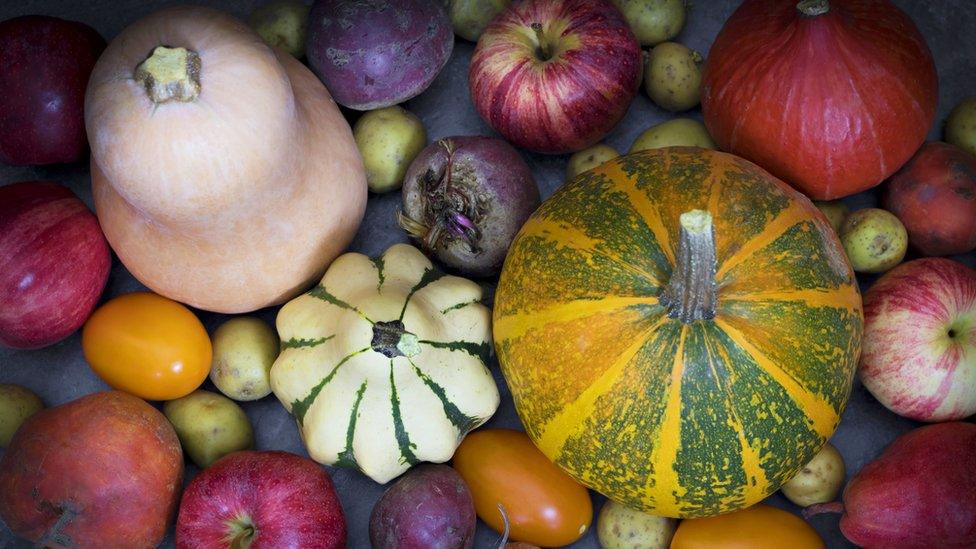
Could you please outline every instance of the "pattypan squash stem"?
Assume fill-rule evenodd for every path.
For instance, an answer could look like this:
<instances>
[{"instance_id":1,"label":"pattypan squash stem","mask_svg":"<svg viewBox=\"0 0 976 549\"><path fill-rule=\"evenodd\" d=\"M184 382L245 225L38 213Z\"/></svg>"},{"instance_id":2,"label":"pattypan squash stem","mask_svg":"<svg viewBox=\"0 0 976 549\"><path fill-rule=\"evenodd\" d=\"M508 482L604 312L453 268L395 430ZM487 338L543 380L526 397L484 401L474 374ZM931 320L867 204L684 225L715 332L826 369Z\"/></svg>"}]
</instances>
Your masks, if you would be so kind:
<instances>
[{"instance_id":1,"label":"pattypan squash stem","mask_svg":"<svg viewBox=\"0 0 976 549\"><path fill-rule=\"evenodd\" d=\"M677 262L671 278L661 296L661 302L668 310L669 316L687 324L701 320L709 320L715 317L717 288L716 283L716 271L717 265L712 216L705 210L693 210L680 215L680 231Z\"/></svg>"}]
</instances>

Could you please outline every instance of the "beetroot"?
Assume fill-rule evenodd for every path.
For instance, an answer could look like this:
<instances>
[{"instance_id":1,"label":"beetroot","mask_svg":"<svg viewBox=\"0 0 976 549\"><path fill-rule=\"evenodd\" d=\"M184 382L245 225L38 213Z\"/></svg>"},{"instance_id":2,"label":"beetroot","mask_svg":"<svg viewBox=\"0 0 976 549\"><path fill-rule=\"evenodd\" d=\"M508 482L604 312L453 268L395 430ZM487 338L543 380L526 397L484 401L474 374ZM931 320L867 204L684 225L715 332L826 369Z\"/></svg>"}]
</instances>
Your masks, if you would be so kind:
<instances>
[{"instance_id":1,"label":"beetroot","mask_svg":"<svg viewBox=\"0 0 976 549\"><path fill-rule=\"evenodd\" d=\"M471 493L461 477L454 469L446 465L426 464L417 467L405 475L386 491L373 508L369 526L370 538L373 547L394 547L402 549L451 549L472 547L476 525L476 515Z\"/></svg>"},{"instance_id":2,"label":"beetroot","mask_svg":"<svg viewBox=\"0 0 976 549\"><path fill-rule=\"evenodd\" d=\"M447 266L472 276L491 276L499 272L508 249L517 232L540 203L540 195L530 169L515 149L505 141L493 138L462 136L445 138L430 145L421 152L408 168L403 185L403 212L398 213L399 224L418 240L425 252L434 255Z\"/></svg>"},{"instance_id":3,"label":"beetroot","mask_svg":"<svg viewBox=\"0 0 976 549\"><path fill-rule=\"evenodd\" d=\"M339 104L358 110L371 110L403 102L422 93L431 83L449 59L453 48L453 28L442 2L438 0L317 0L310 11L306 53L309 64Z\"/></svg>"},{"instance_id":4,"label":"beetroot","mask_svg":"<svg viewBox=\"0 0 976 549\"><path fill-rule=\"evenodd\" d=\"M0 22L0 161L10 164L33 165L74 162L86 156L87 144L83 113L85 90L94 64L106 44L94 29L81 23L45 16L24 16Z\"/></svg>"},{"instance_id":5,"label":"beetroot","mask_svg":"<svg viewBox=\"0 0 976 549\"><path fill-rule=\"evenodd\" d=\"M810 507L810 514L843 510L840 527L847 540L866 548L911 547L969 548L976 547L976 432L976 425L960 422L930 425L916 429L898 438L877 458L865 466L849 483L843 494L843 507L836 503Z\"/></svg>"}]
</instances>

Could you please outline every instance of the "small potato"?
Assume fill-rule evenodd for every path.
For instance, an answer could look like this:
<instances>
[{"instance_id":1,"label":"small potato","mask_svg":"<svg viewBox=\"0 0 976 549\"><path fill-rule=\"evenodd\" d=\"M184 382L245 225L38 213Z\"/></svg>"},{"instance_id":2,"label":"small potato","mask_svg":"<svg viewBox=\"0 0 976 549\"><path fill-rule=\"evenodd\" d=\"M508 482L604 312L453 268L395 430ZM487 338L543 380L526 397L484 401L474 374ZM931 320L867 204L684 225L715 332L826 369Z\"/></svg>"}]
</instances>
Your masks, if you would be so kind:
<instances>
[{"instance_id":1,"label":"small potato","mask_svg":"<svg viewBox=\"0 0 976 549\"><path fill-rule=\"evenodd\" d=\"M605 549L667 549L669 545L677 527L677 520L670 518L657 516L634 510L613 501L607 501L600 512L597 521L597 534L600 545Z\"/></svg>"},{"instance_id":2,"label":"small potato","mask_svg":"<svg viewBox=\"0 0 976 549\"><path fill-rule=\"evenodd\" d=\"M567 179L571 179L584 172L592 169L611 159L619 156L618 152L610 146L603 144L598 144L577 152L572 155L569 160L567 170Z\"/></svg>"},{"instance_id":3,"label":"small potato","mask_svg":"<svg viewBox=\"0 0 976 549\"><path fill-rule=\"evenodd\" d=\"M511 0L448 0L448 12L456 35L471 42L476 42L491 20L511 3Z\"/></svg>"},{"instance_id":4,"label":"small potato","mask_svg":"<svg viewBox=\"0 0 976 549\"><path fill-rule=\"evenodd\" d=\"M700 88L702 75L700 65L702 61L701 55L681 44L673 42L664 42L654 47L647 58L644 74L644 89L653 102L662 108L674 112L685 111L698 105L700 101Z\"/></svg>"},{"instance_id":5,"label":"small potato","mask_svg":"<svg viewBox=\"0 0 976 549\"><path fill-rule=\"evenodd\" d=\"M400 188L409 165L425 147L427 139L426 131L420 119L415 115L398 106L392 106L367 112L360 117L353 128L354 137L365 164L367 181L370 191L383 194Z\"/></svg>"},{"instance_id":6,"label":"small potato","mask_svg":"<svg viewBox=\"0 0 976 549\"><path fill-rule=\"evenodd\" d=\"M945 140L949 143L958 147L976 156L976 95L965 99L957 105L948 116L945 128Z\"/></svg>"},{"instance_id":7,"label":"small potato","mask_svg":"<svg viewBox=\"0 0 976 549\"><path fill-rule=\"evenodd\" d=\"M198 390L182 398L166 402L163 409L165 415L173 426L184 450L194 464L203 469L225 455L233 452L252 448L254 443L253 429L244 411L233 401L221 395L203 390Z\"/></svg>"},{"instance_id":8,"label":"small potato","mask_svg":"<svg viewBox=\"0 0 976 549\"><path fill-rule=\"evenodd\" d=\"M677 118L652 127L641 133L630 148L630 153L642 150L678 146L698 147L708 149L716 149L717 147L703 124L697 120L685 118Z\"/></svg>"},{"instance_id":9,"label":"small potato","mask_svg":"<svg viewBox=\"0 0 976 549\"><path fill-rule=\"evenodd\" d=\"M841 201L838 200L834 201L814 201L814 205L824 214L836 232L840 234L842 224L850 213L850 208Z\"/></svg>"},{"instance_id":10,"label":"small potato","mask_svg":"<svg viewBox=\"0 0 976 549\"><path fill-rule=\"evenodd\" d=\"M0 448L6 448L21 424L34 414L44 408L44 404L36 394L24 387L12 384L0 384Z\"/></svg>"},{"instance_id":11,"label":"small potato","mask_svg":"<svg viewBox=\"0 0 976 549\"><path fill-rule=\"evenodd\" d=\"M902 261L907 251L908 238L906 229L897 217L885 210L874 208L868 208L853 212L846 219L841 229L840 237L853 268L856 272L867 273L880 273L891 269Z\"/></svg>"},{"instance_id":12,"label":"small potato","mask_svg":"<svg viewBox=\"0 0 976 549\"><path fill-rule=\"evenodd\" d=\"M249 24L262 38L269 45L279 47L298 59L304 57L310 7L297 0L277 0L256 9L249 18Z\"/></svg>"},{"instance_id":13,"label":"small potato","mask_svg":"<svg viewBox=\"0 0 976 549\"><path fill-rule=\"evenodd\" d=\"M639 42L643 46L653 46L677 36L685 24L686 12L685 0L611 0L621 11L630 25Z\"/></svg>"},{"instance_id":14,"label":"small potato","mask_svg":"<svg viewBox=\"0 0 976 549\"><path fill-rule=\"evenodd\" d=\"M210 379L223 394L235 400L242 401L256 400L271 394L270 370L279 352L279 340L273 329L260 319L252 317L238 317L227 321L216 330L213 337L213 359L210 375Z\"/></svg>"},{"instance_id":15,"label":"small potato","mask_svg":"<svg viewBox=\"0 0 976 549\"><path fill-rule=\"evenodd\" d=\"M845 466L842 455L828 442L813 458L810 462L799 471L796 476L781 487L781 491L786 498L799 506L806 507L811 505L833 501L837 496L844 481L845 473Z\"/></svg>"}]
</instances>

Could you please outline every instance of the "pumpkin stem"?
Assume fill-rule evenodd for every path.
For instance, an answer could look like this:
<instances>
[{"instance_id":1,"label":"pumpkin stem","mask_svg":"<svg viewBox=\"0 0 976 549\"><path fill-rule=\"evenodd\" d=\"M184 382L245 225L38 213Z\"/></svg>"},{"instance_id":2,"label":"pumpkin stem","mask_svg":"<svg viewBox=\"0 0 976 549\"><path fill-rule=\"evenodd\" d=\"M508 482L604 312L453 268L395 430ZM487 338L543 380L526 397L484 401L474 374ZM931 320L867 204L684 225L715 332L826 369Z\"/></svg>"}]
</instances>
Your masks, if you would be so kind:
<instances>
[{"instance_id":1,"label":"pumpkin stem","mask_svg":"<svg viewBox=\"0 0 976 549\"><path fill-rule=\"evenodd\" d=\"M830 10L829 0L803 0L798 3L796 7L804 16L811 17L815 17L827 14Z\"/></svg>"},{"instance_id":2,"label":"pumpkin stem","mask_svg":"<svg viewBox=\"0 0 976 549\"><path fill-rule=\"evenodd\" d=\"M402 321L397 320L385 322L376 322L373 326L373 335L371 346L373 350L389 358L394 358L400 356L413 357L420 353L419 338L406 330Z\"/></svg>"},{"instance_id":3,"label":"pumpkin stem","mask_svg":"<svg viewBox=\"0 0 976 549\"><path fill-rule=\"evenodd\" d=\"M680 231L677 262L671 278L661 296L661 302L668 310L669 317L678 319L685 324L714 318L715 314L717 289L715 276L717 267L712 216L705 210L693 210L680 215Z\"/></svg>"},{"instance_id":4,"label":"pumpkin stem","mask_svg":"<svg viewBox=\"0 0 976 549\"><path fill-rule=\"evenodd\" d=\"M155 48L150 56L135 68L134 79L145 87L148 97L156 104L164 103L173 100L189 103L197 98L201 90L200 82L201 62L199 54L181 47L173 48L160 46Z\"/></svg>"}]
</instances>

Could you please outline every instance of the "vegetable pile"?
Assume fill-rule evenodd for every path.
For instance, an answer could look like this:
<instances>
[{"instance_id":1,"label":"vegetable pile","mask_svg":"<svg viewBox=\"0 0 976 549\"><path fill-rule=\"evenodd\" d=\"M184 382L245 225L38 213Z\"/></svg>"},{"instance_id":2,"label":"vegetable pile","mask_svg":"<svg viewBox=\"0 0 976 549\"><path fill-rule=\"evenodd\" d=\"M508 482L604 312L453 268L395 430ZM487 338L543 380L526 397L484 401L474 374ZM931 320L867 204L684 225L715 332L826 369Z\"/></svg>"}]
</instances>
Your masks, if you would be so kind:
<instances>
[{"instance_id":1,"label":"vegetable pile","mask_svg":"<svg viewBox=\"0 0 976 549\"><path fill-rule=\"evenodd\" d=\"M952 61L927 47L929 19L911 17L887 0L739 0L710 45L700 27L723 2L691 10L684 0L273 0L246 15L193 6L164 8L129 23L107 42L89 24L36 14L0 21L0 164L0 311L0 545L24 542L46 547L218 547L429 548L601 546L607 548L822 548L842 538L863 547L975 547L976 538L976 270L976 95L947 86Z\"/></svg>"}]
</instances>

